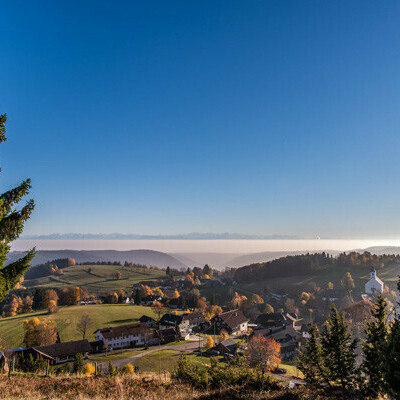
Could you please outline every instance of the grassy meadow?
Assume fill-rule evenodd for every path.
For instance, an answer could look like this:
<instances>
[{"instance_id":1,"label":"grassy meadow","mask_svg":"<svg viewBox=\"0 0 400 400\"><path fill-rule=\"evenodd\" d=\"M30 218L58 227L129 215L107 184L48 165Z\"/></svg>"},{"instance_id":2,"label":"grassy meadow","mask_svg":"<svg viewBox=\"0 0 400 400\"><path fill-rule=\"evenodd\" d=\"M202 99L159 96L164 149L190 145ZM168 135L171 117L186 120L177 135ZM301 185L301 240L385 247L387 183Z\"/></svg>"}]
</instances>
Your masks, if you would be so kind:
<instances>
[{"instance_id":1,"label":"grassy meadow","mask_svg":"<svg viewBox=\"0 0 400 400\"><path fill-rule=\"evenodd\" d=\"M61 288L71 286L75 286L86 287L91 293L98 294L105 294L119 289L132 290L132 286L137 283L144 280L155 280L165 276L165 271L161 270L154 270L139 268L135 268L113 265L77 265L62 269L64 275L51 275L41 278L28 280L24 281L24 286L29 287L44 287ZM121 272L121 279L115 279L115 273Z\"/></svg>"},{"instance_id":2,"label":"grassy meadow","mask_svg":"<svg viewBox=\"0 0 400 400\"><path fill-rule=\"evenodd\" d=\"M63 342L73 340L78 340L82 338L76 327L78 321L84 313L88 313L93 321L90 333L87 338L93 341L95 337L94 332L96 329L108 326L114 326L127 324L137 322L142 315L155 316L151 308L149 307L118 304L113 305L109 304L102 304L100 305L92 305L80 306L82 305L60 307L58 313L50 314L46 311L17 315L17 316L0 319L0 336L6 340L8 347L14 348L22 345L23 337L23 324L24 320L36 317L54 320L59 332L61 341Z\"/></svg>"},{"instance_id":3,"label":"grassy meadow","mask_svg":"<svg viewBox=\"0 0 400 400\"><path fill-rule=\"evenodd\" d=\"M210 366L210 358L201 356L183 351L167 349L168 350L163 350L154 352L137 359L132 363L139 368L139 372L158 372L161 365L161 372L167 371L171 373L176 366L181 355L183 354L192 362L206 365Z\"/></svg>"}]
</instances>

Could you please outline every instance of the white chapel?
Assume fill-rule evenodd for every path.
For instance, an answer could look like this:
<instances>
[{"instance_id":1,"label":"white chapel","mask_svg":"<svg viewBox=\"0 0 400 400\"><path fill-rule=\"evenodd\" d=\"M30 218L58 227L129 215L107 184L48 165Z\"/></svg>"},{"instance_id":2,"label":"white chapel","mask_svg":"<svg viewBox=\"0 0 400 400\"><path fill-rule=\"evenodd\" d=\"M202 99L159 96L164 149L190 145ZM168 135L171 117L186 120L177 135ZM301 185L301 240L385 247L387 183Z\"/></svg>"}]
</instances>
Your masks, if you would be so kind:
<instances>
[{"instance_id":1,"label":"white chapel","mask_svg":"<svg viewBox=\"0 0 400 400\"><path fill-rule=\"evenodd\" d=\"M365 293L368 294L372 295L380 293L383 293L384 285L384 284L381 279L377 278L376 271L374 267L372 267L371 270L370 275L370 279L365 285Z\"/></svg>"}]
</instances>

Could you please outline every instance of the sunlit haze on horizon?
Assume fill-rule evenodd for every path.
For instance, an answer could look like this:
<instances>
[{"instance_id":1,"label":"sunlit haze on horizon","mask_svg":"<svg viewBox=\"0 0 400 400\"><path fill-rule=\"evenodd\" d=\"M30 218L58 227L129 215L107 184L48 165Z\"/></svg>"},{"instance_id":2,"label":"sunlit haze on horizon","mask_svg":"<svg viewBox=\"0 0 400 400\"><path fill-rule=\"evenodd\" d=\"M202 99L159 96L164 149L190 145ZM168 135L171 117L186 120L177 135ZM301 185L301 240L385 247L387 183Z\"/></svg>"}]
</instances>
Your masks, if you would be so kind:
<instances>
[{"instance_id":1,"label":"sunlit haze on horizon","mask_svg":"<svg viewBox=\"0 0 400 400\"><path fill-rule=\"evenodd\" d=\"M345 251L377 246L400 246L400 240L18 240L12 243L12 250L17 251L24 251L36 246L37 250L127 250L146 249L167 252L204 252L227 253L248 253L270 251L305 251L332 250Z\"/></svg>"}]
</instances>

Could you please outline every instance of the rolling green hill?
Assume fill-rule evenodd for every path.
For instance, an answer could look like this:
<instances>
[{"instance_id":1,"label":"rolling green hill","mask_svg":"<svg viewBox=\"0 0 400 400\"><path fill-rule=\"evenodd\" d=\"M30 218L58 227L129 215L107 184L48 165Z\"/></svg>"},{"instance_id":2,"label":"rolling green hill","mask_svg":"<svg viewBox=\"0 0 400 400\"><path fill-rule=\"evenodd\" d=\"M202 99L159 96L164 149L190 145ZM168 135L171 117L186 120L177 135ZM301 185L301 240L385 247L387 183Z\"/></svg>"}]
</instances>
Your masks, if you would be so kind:
<instances>
[{"instance_id":1,"label":"rolling green hill","mask_svg":"<svg viewBox=\"0 0 400 400\"><path fill-rule=\"evenodd\" d=\"M116 304L118 305L101 304L103 305L72 306L60 307L59 312L55 314L48 314L47 311L42 311L33 313L17 315L18 316L0 319L0 337L5 339L8 347L12 348L17 347L22 345L23 337L23 321L35 317L54 320L59 332L61 341L63 342L73 340L78 340L82 338L76 327L78 321L84 313L88 313L93 321L88 339L93 341L95 337L94 332L98 328L121 325L137 322L143 314L154 317L154 313L150 307Z\"/></svg>"},{"instance_id":2,"label":"rolling green hill","mask_svg":"<svg viewBox=\"0 0 400 400\"><path fill-rule=\"evenodd\" d=\"M139 267L135 268L113 265L76 265L62 269L64 275L51 275L41 278L26 280L23 286L30 287L45 287L60 288L70 286L75 286L86 287L89 292L96 294L107 294L118 289L131 290L133 285L138 282L144 280L154 280L165 276L165 271L159 270L144 269ZM115 273L121 272L121 279L115 279Z\"/></svg>"}]
</instances>

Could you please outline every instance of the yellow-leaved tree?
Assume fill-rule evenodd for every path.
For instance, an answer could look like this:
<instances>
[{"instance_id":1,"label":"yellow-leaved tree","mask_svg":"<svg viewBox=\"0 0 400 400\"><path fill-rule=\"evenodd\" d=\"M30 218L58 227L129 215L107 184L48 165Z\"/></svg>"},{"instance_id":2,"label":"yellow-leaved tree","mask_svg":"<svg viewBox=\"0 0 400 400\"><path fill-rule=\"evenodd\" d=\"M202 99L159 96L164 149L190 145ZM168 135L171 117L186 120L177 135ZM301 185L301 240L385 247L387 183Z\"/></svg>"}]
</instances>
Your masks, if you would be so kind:
<instances>
[{"instance_id":1,"label":"yellow-leaved tree","mask_svg":"<svg viewBox=\"0 0 400 400\"><path fill-rule=\"evenodd\" d=\"M29 320L25 320L23 325L24 331L24 344L28 347L47 345L56 343L57 337L57 330L53 320L46 319L42 320L36 317Z\"/></svg>"},{"instance_id":2,"label":"yellow-leaved tree","mask_svg":"<svg viewBox=\"0 0 400 400\"><path fill-rule=\"evenodd\" d=\"M205 347L206 349L210 349L210 348L214 347L214 341L212 337L210 336L208 336L205 343Z\"/></svg>"}]
</instances>

